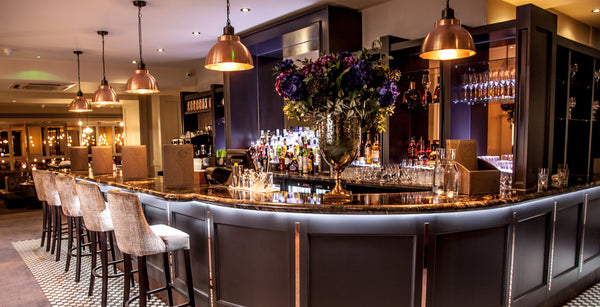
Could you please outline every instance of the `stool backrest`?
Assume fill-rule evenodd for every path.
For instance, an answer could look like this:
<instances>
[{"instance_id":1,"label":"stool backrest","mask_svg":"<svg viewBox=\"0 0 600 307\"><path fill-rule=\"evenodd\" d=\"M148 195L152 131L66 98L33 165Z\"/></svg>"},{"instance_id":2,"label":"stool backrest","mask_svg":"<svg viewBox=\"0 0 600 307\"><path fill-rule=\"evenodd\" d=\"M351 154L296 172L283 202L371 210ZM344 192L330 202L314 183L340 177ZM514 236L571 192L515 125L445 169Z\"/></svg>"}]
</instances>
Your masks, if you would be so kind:
<instances>
[{"instance_id":1,"label":"stool backrest","mask_svg":"<svg viewBox=\"0 0 600 307\"><path fill-rule=\"evenodd\" d=\"M76 183L74 177L62 174L60 174L55 176L55 181L62 207L62 210L65 215L72 217L77 217L82 216L80 206L80 202L78 196L76 192Z\"/></svg>"},{"instance_id":2,"label":"stool backrest","mask_svg":"<svg viewBox=\"0 0 600 307\"><path fill-rule=\"evenodd\" d=\"M45 171L39 170L32 170L32 175L36 192L38 200L41 201L45 201L46 199L45 197L45 193L43 189L42 178L40 178L44 175L40 174Z\"/></svg>"},{"instance_id":3,"label":"stool backrest","mask_svg":"<svg viewBox=\"0 0 600 307\"><path fill-rule=\"evenodd\" d=\"M76 190L80 203L80 207L86 228L89 230L98 232L113 231L113 225L109 210L105 202L101 191L98 185L82 181L76 182Z\"/></svg>"},{"instance_id":4,"label":"stool backrest","mask_svg":"<svg viewBox=\"0 0 600 307\"><path fill-rule=\"evenodd\" d=\"M163 240L154 233L150 228L147 222L137 195L132 193L123 193L116 189L109 191L107 197L110 210L114 225L114 233L120 250L125 253L135 256L143 256L167 252L167 247Z\"/></svg>"},{"instance_id":5,"label":"stool backrest","mask_svg":"<svg viewBox=\"0 0 600 307\"><path fill-rule=\"evenodd\" d=\"M60 200L56 186L55 180L56 174L52 172L48 171L43 171L45 172L40 172L42 181L42 185L44 192L45 197L45 201L51 206L61 206Z\"/></svg>"}]
</instances>

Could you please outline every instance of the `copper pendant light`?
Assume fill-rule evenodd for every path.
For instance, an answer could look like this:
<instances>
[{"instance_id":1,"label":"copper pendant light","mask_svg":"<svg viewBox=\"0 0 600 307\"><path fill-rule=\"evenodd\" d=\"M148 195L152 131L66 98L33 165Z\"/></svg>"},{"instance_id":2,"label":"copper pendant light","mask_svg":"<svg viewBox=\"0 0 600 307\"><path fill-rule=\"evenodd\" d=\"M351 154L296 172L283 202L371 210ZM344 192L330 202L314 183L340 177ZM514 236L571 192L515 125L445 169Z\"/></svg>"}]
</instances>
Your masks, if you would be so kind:
<instances>
[{"instance_id":1,"label":"copper pendant light","mask_svg":"<svg viewBox=\"0 0 600 307\"><path fill-rule=\"evenodd\" d=\"M119 98L115 91L109 86L105 76L105 65L104 42L104 36L109 34L107 31L100 30L96 32L102 36L102 54L103 74L103 78L100 85L98 89L95 93L92 101L101 104L112 104L119 103Z\"/></svg>"},{"instance_id":2,"label":"copper pendant light","mask_svg":"<svg viewBox=\"0 0 600 307\"><path fill-rule=\"evenodd\" d=\"M147 5L145 1L133 1L134 6L138 7L138 27L139 49L139 60L138 69L136 69L133 76L128 80L126 88L126 92L131 93L143 94L154 93L159 93L159 88L156 79L152 76L146 68L142 56L142 42L141 19L141 8Z\"/></svg>"},{"instance_id":3,"label":"copper pendant light","mask_svg":"<svg viewBox=\"0 0 600 307\"><path fill-rule=\"evenodd\" d=\"M93 111L91 104L85 99L81 90L80 83L80 65L79 56L84 52L76 50L78 51L73 51L77 56L77 62L78 84L78 91L75 99L73 99L71 103L68 111L73 112L88 112Z\"/></svg>"},{"instance_id":4,"label":"copper pendant light","mask_svg":"<svg viewBox=\"0 0 600 307\"><path fill-rule=\"evenodd\" d=\"M424 59L435 60L449 60L469 57L475 55L475 45L472 36L466 29L461 26L461 21L454 18L454 11L449 6L449 0L446 0L446 7L442 12L442 19L437 21L433 30L428 33L422 45L420 57Z\"/></svg>"},{"instance_id":5,"label":"copper pendant light","mask_svg":"<svg viewBox=\"0 0 600 307\"><path fill-rule=\"evenodd\" d=\"M234 29L231 25L229 15L230 17L230 5L229 0L227 0L227 23L223 31L223 35L218 38L218 42L209 50L205 63L205 68L218 71L239 71L252 69L254 67L252 57L247 48L242 44L238 35L234 35Z\"/></svg>"}]
</instances>

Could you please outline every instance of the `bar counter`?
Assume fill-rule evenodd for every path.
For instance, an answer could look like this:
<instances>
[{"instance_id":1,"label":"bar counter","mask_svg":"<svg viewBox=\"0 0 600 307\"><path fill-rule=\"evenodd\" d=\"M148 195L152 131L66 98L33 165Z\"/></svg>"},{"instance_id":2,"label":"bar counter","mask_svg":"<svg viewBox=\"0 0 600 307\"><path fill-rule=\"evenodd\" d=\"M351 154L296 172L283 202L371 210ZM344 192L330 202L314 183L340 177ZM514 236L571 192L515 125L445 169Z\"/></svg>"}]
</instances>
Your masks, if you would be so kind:
<instances>
[{"instance_id":1,"label":"bar counter","mask_svg":"<svg viewBox=\"0 0 600 307\"><path fill-rule=\"evenodd\" d=\"M355 194L350 205L322 204L319 195L295 193L255 193L231 190L227 187L205 185L186 188L164 189L160 178L124 182L119 176L105 175L89 177L87 173L72 172L76 179L97 182L103 192L117 188L137 193L149 224L165 223L189 233L191 238L192 266L196 297L199 306L511 306L556 305L600 278L600 182L503 199L495 195L470 196L462 195L451 201L434 197L431 192L414 192ZM182 255L174 257L176 288L185 291ZM161 259L150 260L151 274L159 281L162 275Z\"/></svg>"}]
</instances>

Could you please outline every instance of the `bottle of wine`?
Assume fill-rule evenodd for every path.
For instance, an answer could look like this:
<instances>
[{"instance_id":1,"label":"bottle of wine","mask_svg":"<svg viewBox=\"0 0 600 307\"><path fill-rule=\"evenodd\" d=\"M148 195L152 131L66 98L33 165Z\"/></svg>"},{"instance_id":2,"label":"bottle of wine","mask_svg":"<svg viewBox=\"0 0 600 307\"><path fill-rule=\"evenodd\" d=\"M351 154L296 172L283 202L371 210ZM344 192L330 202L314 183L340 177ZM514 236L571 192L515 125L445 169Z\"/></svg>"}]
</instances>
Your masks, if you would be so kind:
<instances>
[{"instance_id":1,"label":"bottle of wine","mask_svg":"<svg viewBox=\"0 0 600 307\"><path fill-rule=\"evenodd\" d=\"M440 80L440 76L438 76L437 79L437 84L434 90L433 97L433 103L437 103L441 102L441 89Z\"/></svg>"},{"instance_id":2,"label":"bottle of wine","mask_svg":"<svg viewBox=\"0 0 600 307\"><path fill-rule=\"evenodd\" d=\"M429 76L426 74L425 73L422 77L422 84L424 88L424 92L422 96L421 104L425 106L428 104L432 103L432 95L429 89L430 82L429 81Z\"/></svg>"},{"instance_id":3,"label":"bottle of wine","mask_svg":"<svg viewBox=\"0 0 600 307\"><path fill-rule=\"evenodd\" d=\"M412 158L411 159L416 157L416 148L415 139L413 135L410 139L409 145L408 148L408 158Z\"/></svg>"},{"instance_id":4,"label":"bottle of wine","mask_svg":"<svg viewBox=\"0 0 600 307\"><path fill-rule=\"evenodd\" d=\"M450 149L450 153L445 166L444 175L444 191L447 197L453 197L458 196L459 182L459 176L458 169L454 160L455 158L455 149Z\"/></svg>"},{"instance_id":5,"label":"bottle of wine","mask_svg":"<svg viewBox=\"0 0 600 307\"><path fill-rule=\"evenodd\" d=\"M404 93L403 98L403 103L404 107L408 109L412 109L421 105L421 94L416 90L414 81L411 81L409 85L409 89Z\"/></svg>"},{"instance_id":6,"label":"bottle of wine","mask_svg":"<svg viewBox=\"0 0 600 307\"><path fill-rule=\"evenodd\" d=\"M379 163L380 149L380 144L378 140L378 136L376 135L375 135L375 139L371 149L371 163L373 164L377 164Z\"/></svg>"},{"instance_id":7,"label":"bottle of wine","mask_svg":"<svg viewBox=\"0 0 600 307\"><path fill-rule=\"evenodd\" d=\"M372 162L372 154L371 149L372 146L370 141L369 136L367 136L367 140L365 146L365 154L366 164L371 164Z\"/></svg>"},{"instance_id":8,"label":"bottle of wine","mask_svg":"<svg viewBox=\"0 0 600 307\"><path fill-rule=\"evenodd\" d=\"M444 195L444 179L446 163L444 155L444 149L438 147L437 152L437 159L434 166L432 190L435 194L440 196Z\"/></svg>"}]
</instances>

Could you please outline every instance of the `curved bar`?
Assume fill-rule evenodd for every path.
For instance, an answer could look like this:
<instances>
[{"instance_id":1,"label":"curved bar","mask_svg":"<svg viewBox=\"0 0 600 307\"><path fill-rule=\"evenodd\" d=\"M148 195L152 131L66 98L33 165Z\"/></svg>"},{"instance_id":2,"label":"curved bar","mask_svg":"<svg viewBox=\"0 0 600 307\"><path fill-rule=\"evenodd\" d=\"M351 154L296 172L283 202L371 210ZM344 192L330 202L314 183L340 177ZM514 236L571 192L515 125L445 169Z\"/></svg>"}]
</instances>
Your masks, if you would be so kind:
<instances>
[{"instance_id":1,"label":"curved bar","mask_svg":"<svg viewBox=\"0 0 600 307\"><path fill-rule=\"evenodd\" d=\"M160 179L124 182L111 176L90 178L74 174L77 178L98 182L104 192L116 187L138 193L149 223L167 223L190 234L194 285L198 301L210 306L211 293L216 306L242 305L277 306L401 305L422 306L529 306L552 302L557 303L589 285L600 273L600 183L503 199L492 196L474 197L462 196L455 202L436 202L429 192L357 195L350 206L322 205L318 198L288 197L278 200L286 194L238 195L223 187L199 187L175 190L163 189ZM185 274L180 254L174 258L176 287L185 292ZM150 275L162 276L159 260Z\"/></svg>"}]
</instances>

